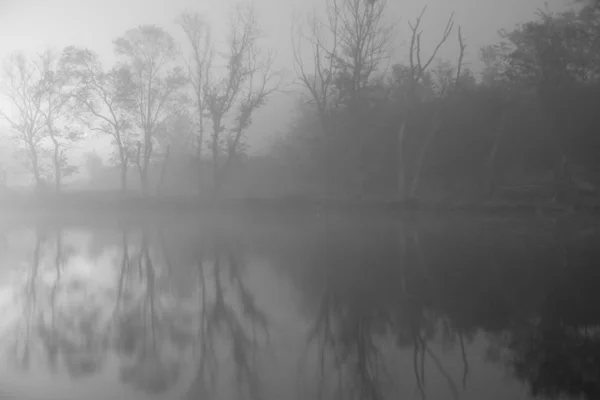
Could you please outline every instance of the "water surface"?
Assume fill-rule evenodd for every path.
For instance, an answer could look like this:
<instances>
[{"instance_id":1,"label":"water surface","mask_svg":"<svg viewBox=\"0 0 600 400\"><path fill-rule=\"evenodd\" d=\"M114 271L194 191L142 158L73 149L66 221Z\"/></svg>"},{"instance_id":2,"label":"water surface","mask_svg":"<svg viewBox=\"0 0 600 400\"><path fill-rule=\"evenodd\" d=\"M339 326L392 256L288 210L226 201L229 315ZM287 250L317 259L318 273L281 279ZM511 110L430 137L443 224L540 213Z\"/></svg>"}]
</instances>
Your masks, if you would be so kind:
<instances>
[{"instance_id":1,"label":"water surface","mask_svg":"<svg viewBox=\"0 0 600 400\"><path fill-rule=\"evenodd\" d=\"M377 219L321 216L317 218L259 219L179 218L139 221L68 221L57 219L5 221L0 224L0 399L274 399L515 399L600 397L600 293L600 223L585 218L509 220L422 217Z\"/></svg>"}]
</instances>

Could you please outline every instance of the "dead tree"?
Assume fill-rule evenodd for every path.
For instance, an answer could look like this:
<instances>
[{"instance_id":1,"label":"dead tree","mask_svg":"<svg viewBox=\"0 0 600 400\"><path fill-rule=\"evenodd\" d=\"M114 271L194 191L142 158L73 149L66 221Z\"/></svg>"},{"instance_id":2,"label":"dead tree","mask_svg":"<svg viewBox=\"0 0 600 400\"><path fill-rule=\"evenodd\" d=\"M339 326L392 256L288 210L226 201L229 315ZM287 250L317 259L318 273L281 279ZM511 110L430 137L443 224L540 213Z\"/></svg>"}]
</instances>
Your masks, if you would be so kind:
<instances>
[{"instance_id":1,"label":"dead tree","mask_svg":"<svg viewBox=\"0 0 600 400\"><path fill-rule=\"evenodd\" d=\"M401 199L408 199L415 193L414 184L415 178L410 173L409 163L407 155L415 150L407 147L408 137L417 134L408 128L410 115L421 101L417 93L417 88L423 79L427 70L450 35L454 26L454 14L450 16L445 27L442 37L438 42L431 54L424 63L421 54L421 37L422 33L420 26L423 16L426 12L427 6L425 6L414 23L409 22L409 26L411 30L411 36L409 52L409 67L408 88L406 94L406 101L403 113L402 122L398 134L398 171L397 194ZM437 111L431 123L427 137L437 134L441 126L439 119L441 113ZM423 155L418 155L417 160L421 159Z\"/></svg>"}]
</instances>

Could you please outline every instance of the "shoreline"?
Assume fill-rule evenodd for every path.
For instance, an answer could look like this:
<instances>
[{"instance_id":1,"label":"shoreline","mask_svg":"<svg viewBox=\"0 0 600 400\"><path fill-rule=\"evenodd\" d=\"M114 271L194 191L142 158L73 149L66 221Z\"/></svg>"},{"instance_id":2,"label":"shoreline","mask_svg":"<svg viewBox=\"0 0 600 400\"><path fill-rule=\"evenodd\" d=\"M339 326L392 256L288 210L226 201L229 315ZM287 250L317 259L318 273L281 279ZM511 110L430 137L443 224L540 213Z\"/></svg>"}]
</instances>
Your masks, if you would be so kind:
<instances>
[{"instance_id":1,"label":"shoreline","mask_svg":"<svg viewBox=\"0 0 600 400\"><path fill-rule=\"evenodd\" d=\"M561 215L571 213L583 213L600 214L600 202L584 202L568 205L551 203L491 201L466 203L461 204L421 201L415 199L407 200L361 199L326 199L293 197L265 198L258 197L238 198L225 198L218 201L207 197L203 198L195 195L177 195L147 196L128 194L124 196L112 193L99 193L81 192L35 196L14 194L0 198L0 213L55 214L142 214L151 213L170 214L215 212L272 213L326 213L397 214L418 212L429 213L508 215Z\"/></svg>"}]
</instances>

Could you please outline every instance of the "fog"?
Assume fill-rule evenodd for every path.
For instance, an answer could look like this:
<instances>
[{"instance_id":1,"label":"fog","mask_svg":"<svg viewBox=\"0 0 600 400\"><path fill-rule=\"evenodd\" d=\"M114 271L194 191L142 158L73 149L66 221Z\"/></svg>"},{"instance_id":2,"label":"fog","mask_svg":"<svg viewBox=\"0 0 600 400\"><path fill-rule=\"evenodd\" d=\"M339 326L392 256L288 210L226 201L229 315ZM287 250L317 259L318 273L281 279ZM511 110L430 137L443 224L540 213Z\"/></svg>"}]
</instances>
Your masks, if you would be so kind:
<instances>
[{"instance_id":1,"label":"fog","mask_svg":"<svg viewBox=\"0 0 600 400\"><path fill-rule=\"evenodd\" d=\"M600 41L600 9L597 2L454 1L423 3L376 0L327 0L321 3L264 0L199 5L185 0L90 3L59 0L56 6L34 1L0 3L0 35L4 56L0 85L0 399L270 400L513 399L600 399L599 223Z\"/></svg>"},{"instance_id":2,"label":"fog","mask_svg":"<svg viewBox=\"0 0 600 400\"><path fill-rule=\"evenodd\" d=\"M400 9L396 3L338 0L312 9L289 2L289 15L274 15L280 9L261 2L194 8L187 4L150 4L137 18L120 16L102 32L92 23L89 37L74 39L82 19L95 9L103 19L105 12L89 6L64 4L78 23L47 36L35 3L5 5L7 26L24 35L24 25L15 22L29 14L39 29L27 31L27 37L12 43L4 57L0 110L3 127L3 181L8 193L35 191L44 194L88 191L147 196L170 195L213 198L408 200L447 205L494 203L585 203L596 188L595 133L599 124L595 107L598 98L595 6L581 2L513 7L488 4L503 18L492 23L490 15L465 2L425 7L408 4Z\"/></svg>"}]
</instances>

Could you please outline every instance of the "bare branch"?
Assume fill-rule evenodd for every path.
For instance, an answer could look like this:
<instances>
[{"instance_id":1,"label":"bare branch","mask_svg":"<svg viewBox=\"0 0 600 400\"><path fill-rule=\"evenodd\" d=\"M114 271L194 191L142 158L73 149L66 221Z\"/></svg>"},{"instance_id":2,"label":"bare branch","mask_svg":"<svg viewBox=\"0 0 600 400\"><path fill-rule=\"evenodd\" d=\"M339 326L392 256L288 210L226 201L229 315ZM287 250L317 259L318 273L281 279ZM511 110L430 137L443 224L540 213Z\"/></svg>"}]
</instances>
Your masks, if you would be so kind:
<instances>
[{"instance_id":1,"label":"bare branch","mask_svg":"<svg viewBox=\"0 0 600 400\"><path fill-rule=\"evenodd\" d=\"M413 82L416 86L423 77L427 69L435 58L437 54L452 32L454 25L454 13L451 14L447 22L441 39L439 40L431 54L425 63L423 64L421 60L421 37L422 31L419 30L422 19L428 6L424 6L421 12L417 18L414 24L410 22L408 23L411 30L411 39L409 53L409 59Z\"/></svg>"},{"instance_id":2,"label":"bare branch","mask_svg":"<svg viewBox=\"0 0 600 400\"><path fill-rule=\"evenodd\" d=\"M208 75L211 68L213 53L212 47L210 42L211 38L211 29L198 13L185 12L181 16L178 22L185 34L191 50L190 60L186 60L188 75L194 94L195 110L197 114L198 121L197 148L197 155L201 158L204 136L204 114L207 109L205 99L205 94L204 90L208 79Z\"/></svg>"},{"instance_id":3,"label":"bare branch","mask_svg":"<svg viewBox=\"0 0 600 400\"><path fill-rule=\"evenodd\" d=\"M461 76L464 57L464 53L466 48L466 44L464 42L461 30L461 29L460 25L458 28L458 36L459 48L460 48L457 66L456 76L455 83L455 88L458 90L460 84L460 80Z\"/></svg>"}]
</instances>

